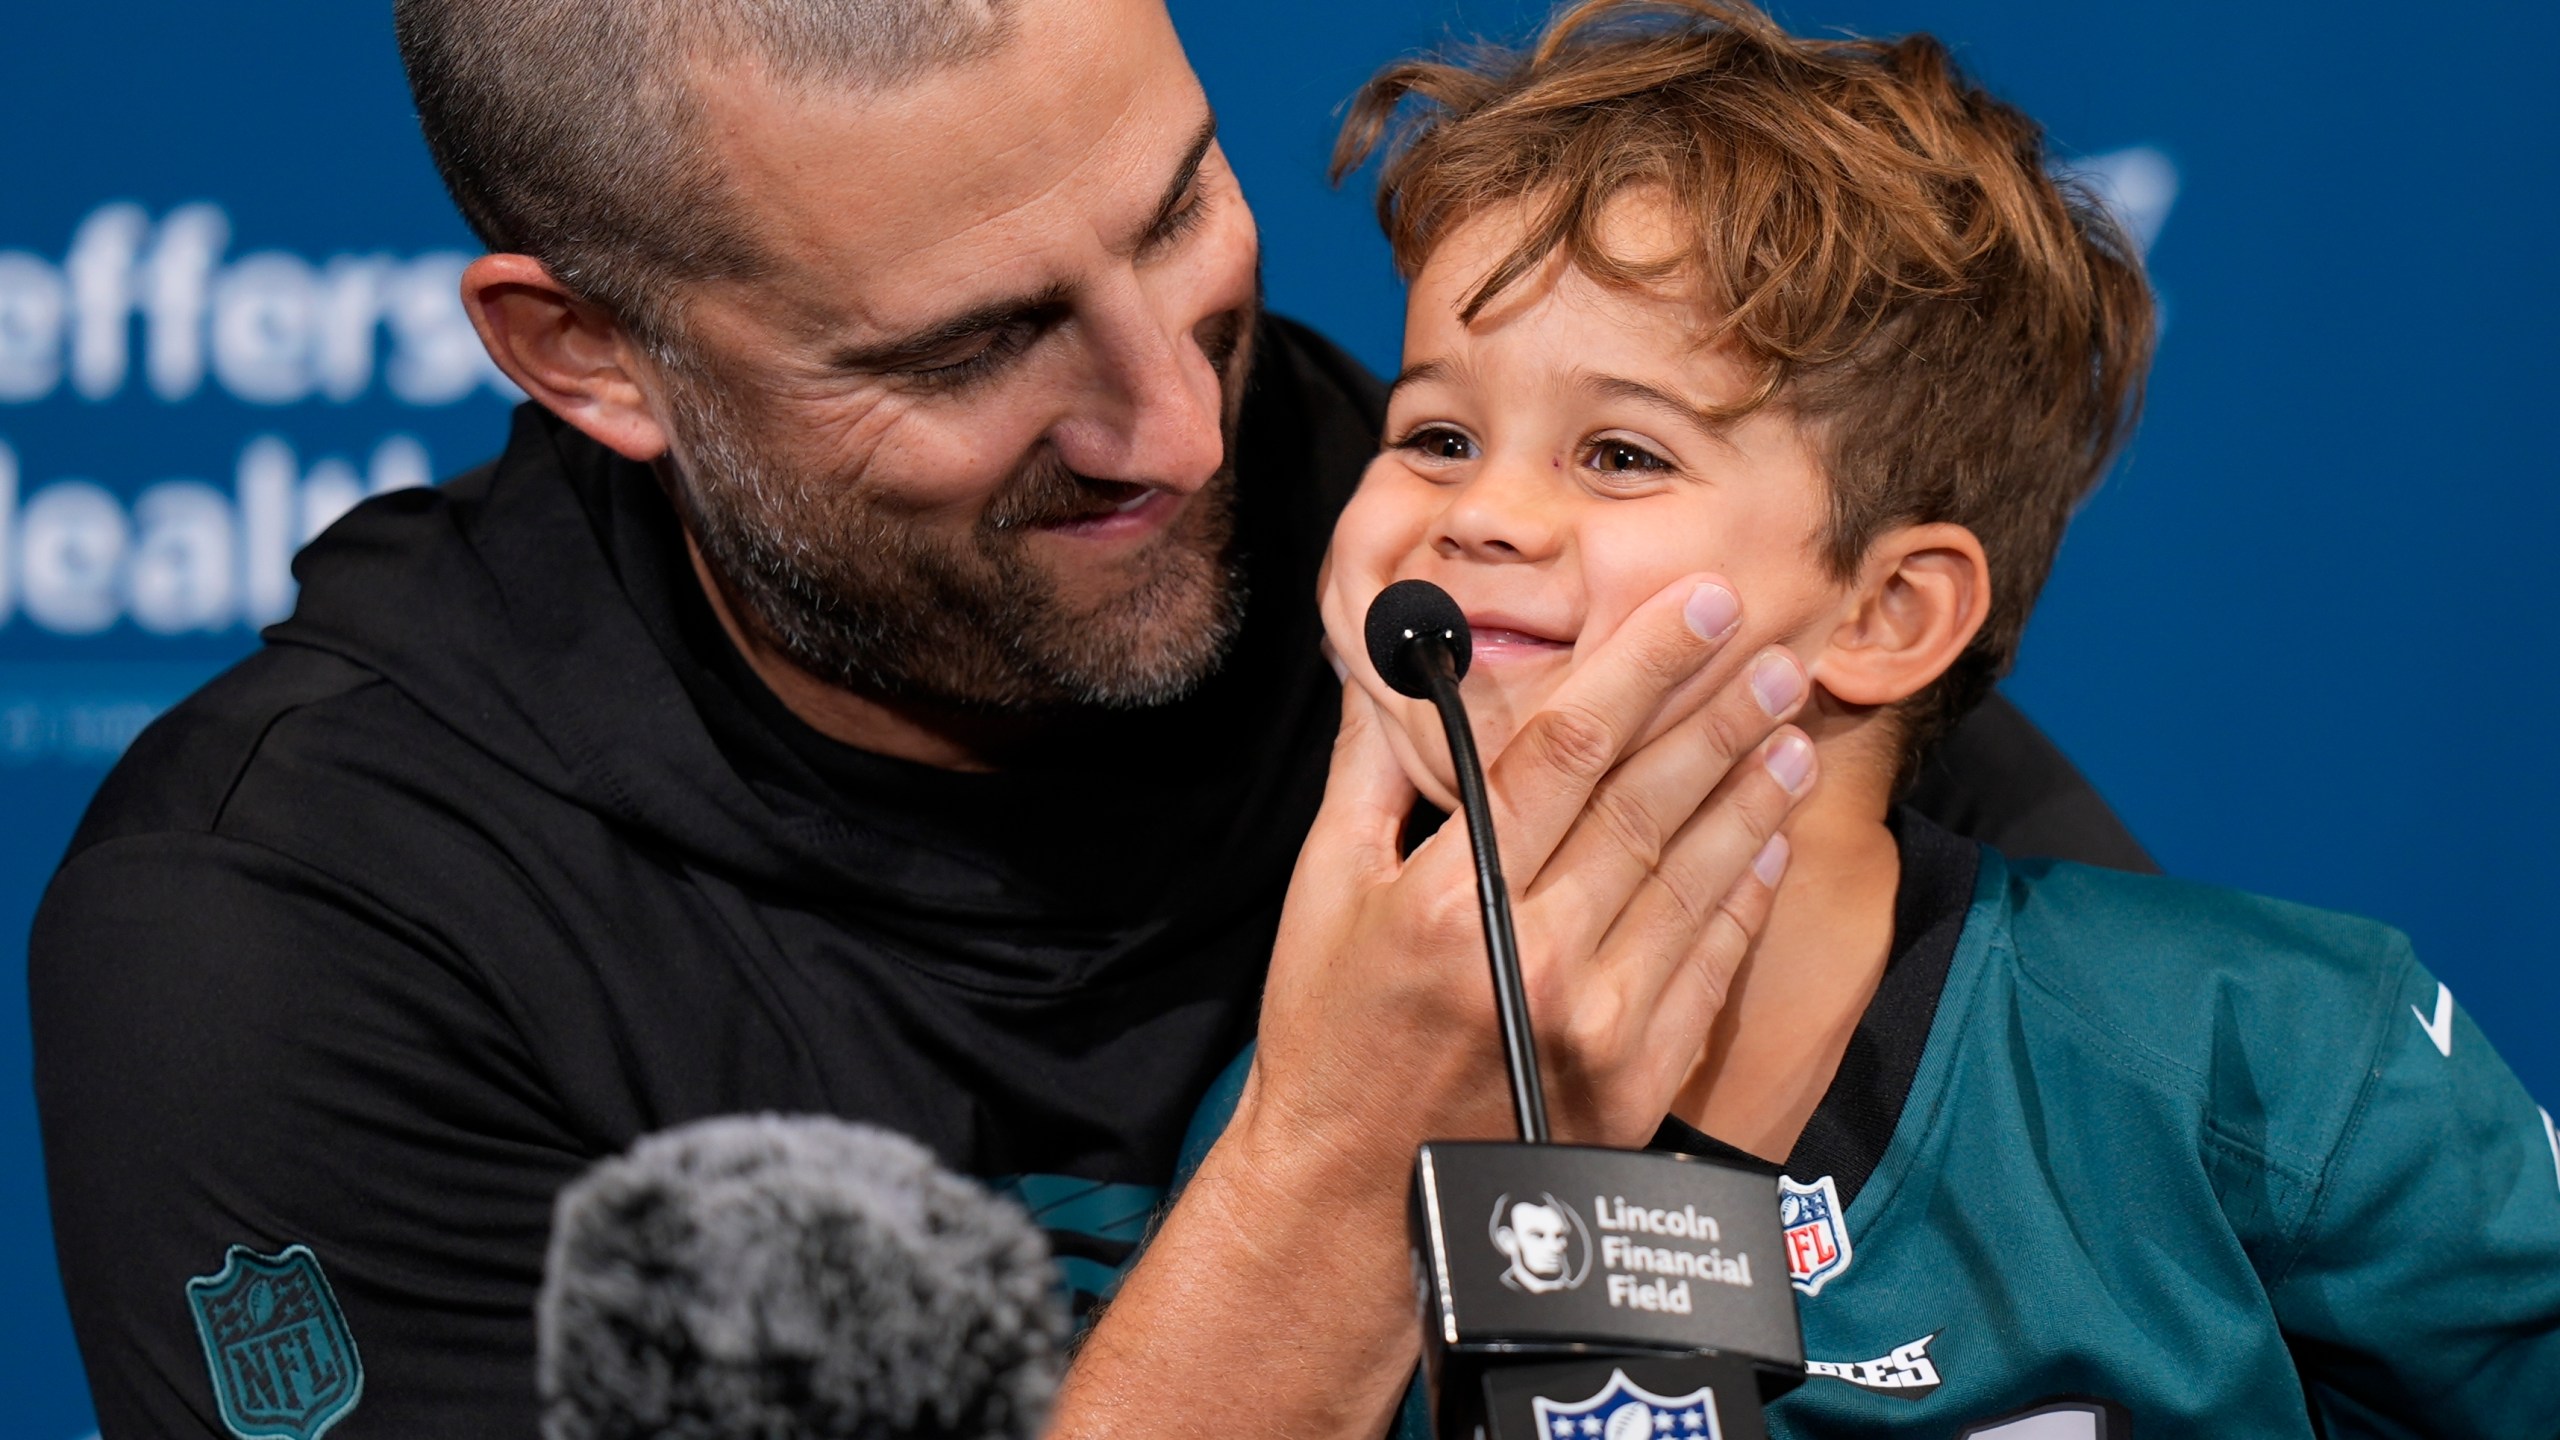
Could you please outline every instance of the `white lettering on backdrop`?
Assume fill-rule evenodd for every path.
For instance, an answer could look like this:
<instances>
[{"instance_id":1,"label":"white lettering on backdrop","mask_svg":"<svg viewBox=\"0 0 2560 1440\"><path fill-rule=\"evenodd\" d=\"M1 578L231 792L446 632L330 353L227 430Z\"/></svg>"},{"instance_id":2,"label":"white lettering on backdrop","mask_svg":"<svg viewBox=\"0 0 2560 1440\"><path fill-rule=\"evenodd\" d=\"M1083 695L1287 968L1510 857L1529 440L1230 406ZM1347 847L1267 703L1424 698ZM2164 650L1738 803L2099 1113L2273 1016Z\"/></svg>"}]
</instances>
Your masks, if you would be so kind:
<instances>
[{"instance_id":1,"label":"white lettering on backdrop","mask_svg":"<svg viewBox=\"0 0 2560 1440\"><path fill-rule=\"evenodd\" d=\"M65 387L84 400L106 401L138 381L161 402L185 402L210 384L240 403L273 407L317 399L346 404L381 388L399 404L434 407L458 402L482 387L512 399L518 394L487 359L458 300L458 280L470 257L460 253L330 255L316 260L273 249L226 259L233 226L223 208L207 202L181 206L154 223L142 206L121 201L98 207L76 227L60 263L22 249L0 251L0 404L30 404L50 398Z\"/></svg>"}]
</instances>

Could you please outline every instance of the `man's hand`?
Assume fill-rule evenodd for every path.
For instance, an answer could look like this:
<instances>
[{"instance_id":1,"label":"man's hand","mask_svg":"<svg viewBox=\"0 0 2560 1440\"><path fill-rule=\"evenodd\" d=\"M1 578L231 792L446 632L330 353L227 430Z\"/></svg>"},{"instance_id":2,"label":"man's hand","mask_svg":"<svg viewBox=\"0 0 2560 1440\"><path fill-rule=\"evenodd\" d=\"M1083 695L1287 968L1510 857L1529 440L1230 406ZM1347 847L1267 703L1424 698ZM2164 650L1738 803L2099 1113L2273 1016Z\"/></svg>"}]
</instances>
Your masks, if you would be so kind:
<instances>
[{"instance_id":1,"label":"man's hand","mask_svg":"<svg viewBox=\"0 0 2560 1440\"><path fill-rule=\"evenodd\" d=\"M1258 1059L1236 1116L1086 1346L1061 1398L1057 1434L1377 1435L1417 1353L1403 1215L1413 1151L1423 1140L1510 1135L1510 1112L1463 820L1399 859L1399 832L1415 797L1366 694L1349 685L1327 794L1292 881L1262 1015ZM1647 602L1522 727L1490 768L1487 786L1519 931L1531 1011L1559 1139L1642 1145L1701 1052L1732 975L1765 918L1787 854L1777 827L1814 782L1811 742L1786 726L1810 687L1799 661L1780 648L1746 658L1721 654L1738 625L1719 581L1692 576Z\"/></svg>"},{"instance_id":2,"label":"man's hand","mask_svg":"<svg viewBox=\"0 0 2560 1440\"><path fill-rule=\"evenodd\" d=\"M1782 648L1757 656L1750 683L1708 689L1737 667L1712 665L1735 626L1731 602L1690 603L1716 580L1691 576L1643 605L1519 730L1488 769L1487 788L1520 936L1524 976L1560 1139L1632 1147L1646 1142L1699 1053L1732 974L1765 916L1785 851L1776 829L1813 780L1811 743L1795 730L1770 733L1803 702L1803 668ZM1402 861L1396 843L1416 793L1380 733L1385 722L1363 691L1350 686L1328 792L1294 875L1261 1020L1257 1077L1239 1114L1239 1141L1281 1153L1339 1149L1359 1169L1386 1163L1398 1176L1422 1139L1507 1136L1512 1129L1467 835L1456 820ZM1694 607L1720 632L1703 636L1689 618Z\"/></svg>"}]
</instances>

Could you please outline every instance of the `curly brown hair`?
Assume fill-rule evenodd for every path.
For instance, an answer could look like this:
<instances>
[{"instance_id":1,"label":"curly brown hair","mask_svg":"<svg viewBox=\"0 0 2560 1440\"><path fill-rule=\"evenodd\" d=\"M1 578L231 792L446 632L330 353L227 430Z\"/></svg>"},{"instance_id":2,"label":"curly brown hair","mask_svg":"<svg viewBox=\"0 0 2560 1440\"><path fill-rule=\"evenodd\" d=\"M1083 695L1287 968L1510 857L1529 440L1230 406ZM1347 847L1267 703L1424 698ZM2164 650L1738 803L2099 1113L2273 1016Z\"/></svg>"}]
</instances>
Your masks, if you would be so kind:
<instances>
[{"instance_id":1,"label":"curly brown hair","mask_svg":"<svg viewBox=\"0 0 2560 1440\"><path fill-rule=\"evenodd\" d=\"M1682 284L1756 383L1721 419L1777 404L1814 431L1832 494L1820 551L1835 577L1852 578L1875 538L1900 525L1946 521L1968 527L1984 544L1993 580L1989 613L1970 647L1934 686L1901 707L1906 776L1924 749L1972 708L2008 668L2072 513L2094 487L2136 420L2155 336L2155 307L2134 246L2092 193L2052 172L2041 127L1966 78L1937 39L1799 39L1739 0L1585 0L1562 11L1527 51L1488 48L1386 68L1355 97L1333 159L1337 182L1386 146L1378 213L1408 280L1453 228L1494 207L1526 205L1527 236L1470 294L1465 319L1557 254L1601 283L1637 288ZM1669 258L1637 260L1613 253L1602 238L1609 201L1636 186L1668 196L1694 237Z\"/></svg>"}]
</instances>

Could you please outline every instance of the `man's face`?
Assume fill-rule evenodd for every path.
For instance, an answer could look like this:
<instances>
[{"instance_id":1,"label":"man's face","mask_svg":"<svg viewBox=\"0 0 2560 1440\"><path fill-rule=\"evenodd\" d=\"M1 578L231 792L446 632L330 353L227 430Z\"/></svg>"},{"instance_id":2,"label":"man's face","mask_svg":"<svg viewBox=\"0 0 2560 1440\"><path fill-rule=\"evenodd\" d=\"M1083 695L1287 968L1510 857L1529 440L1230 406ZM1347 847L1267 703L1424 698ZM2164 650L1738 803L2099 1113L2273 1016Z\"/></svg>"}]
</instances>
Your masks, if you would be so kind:
<instances>
[{"instance_id":1,"label":"man's face","mask_svg":"<svg viewBox=\"0 0 2560 1440\"><path fill-rule=\"evenodd\" d=\"M1213 135L1209 109L1158 0L1021 0L1013 36L990 56L934 71L886 93L776 88L750 67L726 66L697 78L708 128L743 223L773 259L768 275L699 287L662 389L679 497L691 531L745 623L822 678L928 703L993 709L1156 702L1177 694L1213 669L1241 617L1232 557L1232 436L1257 300L1255 227Z\"/></svg>"},{"instance_id":2,"label":"man's face","mask_svg":"<svg viewBox=\"0 0 2560 1440\"><path fill-rule=\"evenodd\" d=\"M1542 1204L1520 1203L1513 1206L1511 1230L1515 1240L1517 1258L1522 1269L1533 1275L1549 1279L1563 1270L1567 1237L1564 1219L1554 1207Z\"/></svg>"}]
</instances>

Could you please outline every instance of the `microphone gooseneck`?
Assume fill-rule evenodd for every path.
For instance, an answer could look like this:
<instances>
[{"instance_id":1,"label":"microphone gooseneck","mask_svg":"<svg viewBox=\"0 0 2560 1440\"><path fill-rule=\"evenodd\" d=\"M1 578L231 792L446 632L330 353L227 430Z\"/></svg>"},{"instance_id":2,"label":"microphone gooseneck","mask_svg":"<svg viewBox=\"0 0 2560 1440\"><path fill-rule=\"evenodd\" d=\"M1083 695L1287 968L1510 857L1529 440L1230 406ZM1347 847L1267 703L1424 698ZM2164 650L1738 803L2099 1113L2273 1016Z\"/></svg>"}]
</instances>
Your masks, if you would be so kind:
<instances>
[{"instance_id":1,"label":"microphone gooseneck","mask_svg":"<svg viewBox=\"0 0 2560 1440\"><path fill-rule=\"evenodd\" d=\"M536 1319L542 1440L1032 1440L1040 1431L1063 1364L1067 1324L1042 1234L1019 1208L940 1168L920 1144L887 1131L825 1118L762 1115L701 1121L641 1140L628 1154L603 1161L560 1192Z\"/></svg>"},{"instance_id":2,"label":"microphone gooseneck","mask_svg":"<svg viewBox=\"0 0 2560 1440\"><path fill-rule=\"evenodd\" d=\"M1471 845L1502 1044L1521 1140L1539 1145L1550 1141L1550 1129L1507 888L1502 874L1482 768L1458 685L1472 661L1471 633L1463 611L1446 592L1424 580L1403 580L1389 586L1374 600L1365 618L1364 637L1373 665L1392 688L1409 697L1431 701L1443 724Z\"/></svg>"}]
</instances>

